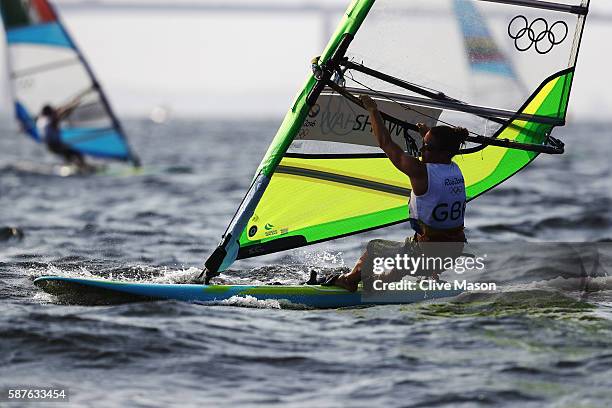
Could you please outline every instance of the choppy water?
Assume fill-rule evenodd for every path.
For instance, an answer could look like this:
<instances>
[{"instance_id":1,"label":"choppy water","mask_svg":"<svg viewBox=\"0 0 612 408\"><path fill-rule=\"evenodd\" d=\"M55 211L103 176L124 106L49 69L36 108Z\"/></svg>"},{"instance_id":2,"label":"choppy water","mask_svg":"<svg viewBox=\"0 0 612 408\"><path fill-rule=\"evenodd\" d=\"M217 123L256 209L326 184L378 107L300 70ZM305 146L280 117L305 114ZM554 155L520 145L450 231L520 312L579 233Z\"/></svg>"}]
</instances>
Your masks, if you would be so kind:
<instances>
[{"instance_id":1,"label":"choppy water","mask_svg":"<svg viewBox=\"0 0 612 408\"><path fill-rule=\"evenodd\" d=\"M76 406L237 406L241 405L326 406L517 406L594 407L609 406L612 399L612 284L603 273L584 293L584 285L555 275L558 266L566 263L562 254L553 259L522 252L523 268L516 269L522 285L512 293L462 296L454 301L345 310L313 311L277 309L273 302L208 307L172 302L157 302L95 307L63 305L34 287L31 281L40 275L100 276L151 282L190 282L207 254L217 244L278 124L274 122L175 121L163 126L132 120L126 126L148 169L144 175L64 178L23 173L12 166L21 160L50 160L43 150L4 127L0 141L0 224L20 227L25 239L0 242L0 388L17 385L67 387ZM608 125L570 125L555 134L566 141L568 153L561 157L543 157L518 176L470 205L468 215L468 236L473 241L507 241L511 259L514 241L600 241L612 239L612 190ZM234 282L300 281L312 266L335 267L352 265L366 239L383 236L401 239L407 226L239 263L227 280ZM528 284L543 276L554 285Z\"/></svg>"}]
</instances>

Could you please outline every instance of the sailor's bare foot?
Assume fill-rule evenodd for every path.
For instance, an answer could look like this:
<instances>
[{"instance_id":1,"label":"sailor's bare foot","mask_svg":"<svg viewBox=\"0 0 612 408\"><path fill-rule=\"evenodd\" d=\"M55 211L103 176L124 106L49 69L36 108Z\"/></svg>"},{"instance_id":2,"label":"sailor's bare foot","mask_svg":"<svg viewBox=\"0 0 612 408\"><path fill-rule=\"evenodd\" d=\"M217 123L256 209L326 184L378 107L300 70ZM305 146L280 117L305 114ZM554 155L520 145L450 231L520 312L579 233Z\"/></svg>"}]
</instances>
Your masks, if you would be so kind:
<instances>
[{"instance_id":1,"label":"sailor's bare foot","mask_svg":"<svg viewBox=\"0 0 612 408\"><path fill-rule=\"evenodd\" d=\"M335 286L340 287L347 290L351 292L353 292L357 291L359 280L354 278L347 274L343 274L339 276L338 277L334 283Z\"/></svg>"}]
</instances>

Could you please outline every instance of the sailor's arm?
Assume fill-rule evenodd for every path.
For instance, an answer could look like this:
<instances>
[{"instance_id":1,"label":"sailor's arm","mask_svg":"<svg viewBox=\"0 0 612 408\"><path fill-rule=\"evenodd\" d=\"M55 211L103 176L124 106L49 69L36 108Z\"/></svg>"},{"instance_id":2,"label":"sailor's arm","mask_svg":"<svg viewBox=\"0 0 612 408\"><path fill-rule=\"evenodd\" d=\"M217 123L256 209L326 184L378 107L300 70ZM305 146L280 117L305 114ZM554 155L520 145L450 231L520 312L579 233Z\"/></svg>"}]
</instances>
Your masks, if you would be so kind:
<instances>
[{"instance_id":1,"label":"sailor's arm","mask_svg":"<svg viewBox=\"0 0 612 408\"><path fill-rule=\"evenodd\" d=\"M73 100L67 104L58 108L57 111L58 116L61 120L65 118L71 114L78 106L80 102L79 100Z\"/></svg>"},{"instance_id":2,"label":"sailor's arm","mask_svg":"<svg viewBox=\"0 0 612 408\"><path fill-rule=\"evenodd\" d=\"M82 98L91 92L92 92L93 88L89 88L84 91L78 94L70 101L66 104L58 108L58 116L63 119L71 114L81 103Z\"/></svg>"},{"instance_id":3,"label":"sailor's arm","mask_svg":"<svg viewBox=\"0 0 612 408\"><path fill-rule=\"evenodd\" d=\"M369 96L363 95L360 98L365 107L369 112L374 134L380 147L388 157L396 168L408 175L411 179L423 177L426 173L426 167L421 161L414 157L408 155L393 141L380 113L375 102Z\"/></svg>"}]
</instances>

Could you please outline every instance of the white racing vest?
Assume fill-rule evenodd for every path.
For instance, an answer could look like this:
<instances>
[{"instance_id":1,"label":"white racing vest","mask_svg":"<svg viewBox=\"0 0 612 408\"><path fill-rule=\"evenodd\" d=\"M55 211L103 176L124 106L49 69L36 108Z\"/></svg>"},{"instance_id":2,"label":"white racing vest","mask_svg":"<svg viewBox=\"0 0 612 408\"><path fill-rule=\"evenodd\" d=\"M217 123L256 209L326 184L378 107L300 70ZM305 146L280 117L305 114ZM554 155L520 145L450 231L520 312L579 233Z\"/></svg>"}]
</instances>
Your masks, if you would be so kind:
<instances>
[{"instance_id":1,"label":"white racing vest","mask_svg":"<svg viewBox=\"0 0 612 408\"><path fill-rule=\"evenodd\" d=\"M418 233L418 227L414 221L418 221L432 228L441 230L457 228L464 226L464 220L466 200L465 184L461 169L452 161L450 164L426 163L428 178L428 188L425 194L418 196L412 191L409 204L411 223Z\"/></svg>"}]
</instances>

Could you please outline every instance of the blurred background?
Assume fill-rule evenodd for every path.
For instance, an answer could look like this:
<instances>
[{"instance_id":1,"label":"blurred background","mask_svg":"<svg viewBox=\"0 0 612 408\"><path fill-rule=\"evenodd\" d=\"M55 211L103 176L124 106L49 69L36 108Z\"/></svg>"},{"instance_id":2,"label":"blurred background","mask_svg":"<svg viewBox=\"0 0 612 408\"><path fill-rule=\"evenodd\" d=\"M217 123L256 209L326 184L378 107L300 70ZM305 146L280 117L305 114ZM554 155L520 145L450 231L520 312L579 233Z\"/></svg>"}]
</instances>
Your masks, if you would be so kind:
<instances>
[{"instance_id":1,"label":"blurred background","mask_svg":"<svg viewBox=\"0 0 612 408\"><path fill-rule=\"evenodd\" d=\"M56 4L64 21L93 67L120 117L149 116L159 120L168 116L203 118L281 118L310 68L309 61L314 56L319 55L347 6L347 0L304 1L300 0L232 0L228 1L204 0L157 1L152 0L57 0ZM603 39L612 38L612 1L593 0L577 68L578 79L573 89L569 119L605 121L612 115L612 94L608 79L612 58L604 49ZM8 96L7 81L3 81L3 106L13 106ZM12 110L2 109L2 116L12 116Z\"/></svg>"}]
</instances>

